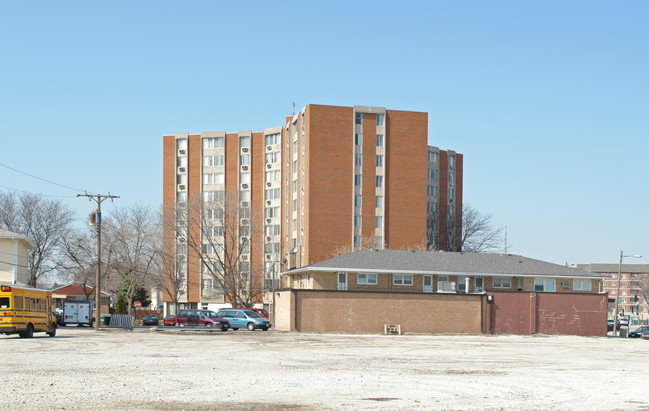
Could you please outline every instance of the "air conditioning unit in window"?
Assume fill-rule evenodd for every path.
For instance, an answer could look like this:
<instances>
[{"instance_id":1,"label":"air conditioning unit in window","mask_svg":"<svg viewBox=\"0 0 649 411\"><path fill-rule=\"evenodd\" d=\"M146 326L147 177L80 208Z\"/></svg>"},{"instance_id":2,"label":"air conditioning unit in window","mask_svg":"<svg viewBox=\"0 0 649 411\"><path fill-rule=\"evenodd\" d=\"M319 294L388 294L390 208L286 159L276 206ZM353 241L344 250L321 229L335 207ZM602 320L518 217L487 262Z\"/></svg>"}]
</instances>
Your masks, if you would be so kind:
<instances>
[{"instance_id":1,"label":"air conditioning unit in window","mask_svg":"<svg viewBox=\"0 0 649 411\"><path fill-rule=\"evenodd\" d=\"M246 171L250 168L246 165L244 165L240 168L244 171Z\"/></svg>"},{"instance_id":2,"label":"air conditioning unit in window","mask_svg":"<svg viewBox=\"0 0 649 411\"><path fill-rule=\"evenodd\" d=\"M266 146L267 151L271 151L272 150L272 146L271 145L267 145L269 146Z\"/></svg>"},{"instance_id":3,"label":"air conditioning unit in window","mask_svg":"<svg viewBox=\"0 0 649 411\"><path fill-rule=\"evenodd\" d=\"M248 153L249 152L249 148L248 147L244 147L240 150L244 153Z\"/></svg>"},{"instance_id":4,"label":"air conditioning unit in window","mask_svg":"<svg viewBox=\"0 0 649 411\"><path fill-rule=\"evenodd\" d=\"M184 167L179 167L178 171L181 173L184 173L186 170L186 168Z\"/></svg>"},{"instance_id":5,"label":"air conditioning unit in window","mask_svg":"<svg viewBox=\"0 0 649 411\"><path fill-rule=\"evenodd\" d=\"M270 236L266 236L266 241L268 242L272 241L272 237Z\"/></svg>"},{"instance_id":6,"label":"air conditioning unit in window","mask_svg":"<svg viewBox=\"0 0 649 411\"><path fill-rule=\"evenodd\" d=\"M187 187L183 184L179 184L181 185L178 185L178 190L184 191L186 188Z\"/></svg>"},{"instance_id":7,"label":"air conditioning unit in window","mask_svg":"<svg viewBox=\"0 0 649 411\"><path fill-rule=\"evenodd\" d=\"M249 202L245 201L243 201L242 203L241 201L241 206L244 207L249 207Z\"/></svg>"},{"instance_id":8,"label":"air conditioning unit in window","mask_svg":"<svg viewBox=\"0 0 649 411\"><path fill-rule=\"evenodd\" d=\"M246 254L242 254L241 257L242 260L248 260L248 255Z\"/></svg>"},{"instance_id":9,"label":"air conditioning unit in window","mask_svg":"<svg viewBox=\"0 0 649 411\"><path fill-rule=\"evenodd\" d=\"M269 225L272 221L272 219L271 218L267 218L266 221Z\"/></svg>"},{"instance_id":10,"label":"air conditioning unit in window","mask_svg":"<svg viewBox=\"0 0 649 411\"><path fill-rule=\"evenodd\" d=\"M272 256L271 254L266 254L265 257L267 260L271 260Z\"/></svg>"},{"instance_id":11,"label":"air conditioning unit in window","mask_svg":"<svg viewBox=\"0 0 649 411\"><path fill-rule=\"evenodd\" d=\"M249 188L248 187L248 185L249 184L246 183L242 184L242 188L245 189Z\"/></svg>"},{"instance_id":12,"label":"air conditioning unit in window","mask_svg":"<svg viewBox=\"0 0 649 411\"><path fill-rule=\"evenodd\" d=\"M267 206L270 206L272 204L271 200L267 200L266 203Z\"/></svg>"},{"instance_id":13,"label":"air conditioning unit in window","mask_svg":"<svg viewBox=\"0 0 649 411\"><path fill-rule=\"evenodd\" d=\"M272 165L270 163L266 165L267 169L271 169Z\"/></svg>"},{"instance_id":14,"label":"air conditioning unit in window","mask_svg":"<svg viewBox=\"0 0 649 411\"><path fill-rule=\"evenodd\" d=\"M180 155L184 155L186 154L186 150L182 149L180 149L179 151L178 149L178 154Z\"/></svg>"},{"instance_id":15,"label":"air conditioning unit in window","mask_svg":"<svg viewBox=\"0 0 649 411\"><path fill-rule=\"evenodd\" d=\"M267 187L271 187L272 186L271 182L268 182L266 183Z\"/></svg>"},{"instance_id":16,"label":"air conditioning unit in window","mask_svg":"<svg viewBox=\"0 0 649 411\"><path fill-rule=\"evenodd\" d=\"M249 221L247 218L243 218L245 219L241 219L241 225L248 225Z\"/></svg>"}]
</instances>

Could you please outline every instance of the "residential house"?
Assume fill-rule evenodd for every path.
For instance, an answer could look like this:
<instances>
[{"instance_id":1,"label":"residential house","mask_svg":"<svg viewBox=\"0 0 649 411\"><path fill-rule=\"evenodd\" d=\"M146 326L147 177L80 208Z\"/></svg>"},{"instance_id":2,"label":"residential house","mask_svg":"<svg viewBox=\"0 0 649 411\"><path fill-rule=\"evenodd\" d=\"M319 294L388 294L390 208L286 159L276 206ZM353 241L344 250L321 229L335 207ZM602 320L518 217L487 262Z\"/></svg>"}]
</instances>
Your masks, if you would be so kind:
<instances>
[{"instance_id":1,"label":"residential house","mask_svg":"<svg viewBox=\"0 0 649 411\"><path fill-rule=\"evenodd\" d=\"M275 293L274 323L277 329L297 331L381 332L386 324L399 325L407 332L436 333L506 333L523 334L548 333L586 335L606 335L606 314L607 296L601 289L603 275L516 255L427 251L379 250L362 250L282 273L284 288Z\"/></svg>"},{"instance_id":2,"label":"residential house","mask_svg":"<svg viewBox=\"0 0 649 411\"><path fill-rule=\"evenodd\" d=\"M28 250L35 248L35 245L31 239L24 235L6 230L0 228L0 282L4 282L14 284L20 284L27 285L29 281L28 254Z\"/></svg>"}]
</instances>

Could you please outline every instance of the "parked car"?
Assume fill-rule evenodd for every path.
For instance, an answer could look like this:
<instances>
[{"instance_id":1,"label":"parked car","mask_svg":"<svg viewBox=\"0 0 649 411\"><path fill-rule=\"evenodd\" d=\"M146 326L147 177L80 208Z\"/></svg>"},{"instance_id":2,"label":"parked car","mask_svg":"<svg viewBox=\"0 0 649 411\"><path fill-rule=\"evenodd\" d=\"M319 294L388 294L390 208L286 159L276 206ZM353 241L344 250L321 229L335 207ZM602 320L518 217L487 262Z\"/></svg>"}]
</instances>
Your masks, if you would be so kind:
<instances>
[{"instance_id":1,"label":"parked car","mask_svg":"<svg viewBox=\"0 0 649 411\"><path fill-rule=\"evenodd\" d=\"M163 322L164 326L176 326L177 322L177 316L175 315L168 315L164 317Z\"/></svg>"},{"instance_id":2,"label":"parked car","mask_svg":"<svg viewBox=\"0 0 649 411\"><path fill-rule=\"evenodd\" d=\"M220 327L222 331L227 331L230 327L230 322L211 310L183 310L178 313L176 320L179 327L192 326L215 327Z\"/></svg>"},{"instance_id":3,"label":"parked car","mask_svg":"<svg viewBox=\"0 0 649 411\"><path fill-rule=\"evenodd\" d=\"M628 336L632 338L638 338L642 336L644 332L645 332L649 333L649 325L645 326L643 326L639 327L634 330L630 332L629 332Z\"/></svg>"},{"instance_id":4,"label":"parked car","mask_svg":"<svg viewBox=\"0 0 649 411\"><path fill-rule=\"evenodd\" d=\"M218 314L229 321L233 330L236 330L240 328L246 328L251 331L258 329L262 329L263 331L267 331L271 325L269 320L260 316L260 315L249 309L244 309L226 308L224 309L219 309Z\"/></svg>"},{"instance_id":5,"label":"parked car","mask_svg":"<svg viewBox=\"0 0 649 411\"><path fill-rule=\"evenodd\" d=\"M255 312L261 316L261 317L269 319L269 314L265 309L261 308L249 308L248 310Z\"/></svg>"},{"instance_id":6,"label":"parked car","mask_svg":"<svg viewBox=\"0 0 649 411\"><path fill-rule=\"evenodd\" d=\"M146 314L145 316L144 314L142 321L142 325L146 326L147 325L158 325L159 323L158 317L156 315L150 314Z\"/></svg>"}]
</instances>

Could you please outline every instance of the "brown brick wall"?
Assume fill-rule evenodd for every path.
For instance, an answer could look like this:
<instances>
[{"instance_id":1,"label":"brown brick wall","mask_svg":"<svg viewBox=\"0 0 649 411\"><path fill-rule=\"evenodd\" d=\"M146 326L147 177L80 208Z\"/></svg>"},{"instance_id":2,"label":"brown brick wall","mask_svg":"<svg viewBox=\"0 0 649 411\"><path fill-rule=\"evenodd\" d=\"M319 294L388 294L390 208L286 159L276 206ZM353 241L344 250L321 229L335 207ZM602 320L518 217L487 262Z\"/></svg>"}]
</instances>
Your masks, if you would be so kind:
<instances>
[{"instance_id":1,"label":"brown brick wall","mask_svg":"<svg viewBox=\"0 0 649 411\"><path fill-rule=\"evenodd\" d=\"M333 250L338 247L351 245L352 237L353 165L353 129L354 123L353 108L328 106L310 105L308 123L308 165L307 174L309 193L309 204L305 212L309 214L308 239L308 261L320 261L331 258Z\"/></svg>"},{"instance_id":2,"label":"brown brick wall","mask_svg":"<svg viewBox=\"0 0 649 411\"><path fill-rule=\"evenodd\" d=\"M176 149L175 136L166 134L163 138L163 203L164 207L163 226L163 245L164 249L163 256L163 273L172 273L174 265L175 242L175 233L173 227L173 221L175 210L176 176ZM167 282L168 286L163 286L164 293L162 298L166 303L174 300L168 291L172 289L169 282L171 278L169 275L163 275L163 281Z\"/></svg>"},{"instance_id":3,"label":"brown brick wall","mask_svg":"<svg viewBox=\"0 0 649 411\"><path fill-rule=\"evenodd\" d=\"M276 293L282 296L276 299L277 312L281 313L281 320L276 322L276 329L307 332L328 332L383 333L384 324L400 325L403 333L455 333L478 334L482 332L483 307L482 300L485 296L456 294L450 295L439 294L385 293L343 291L286 290ZM286 321L290 312L294 317ZM292 305L291 295L295 297Z\"/></svg>"},{"instance_id":4,"label":"brown brick wall","mask_svg":"<svg viewBox=\"0 0 649 411\"><path fill-rule=\"evenodd\" d=\"M265 187L264 182L266 169L264 165L265 149L264 132L252 133L251 140L250 162L251 182L251 216L250 220L251 238L251 249L250 262L251 276L254 289L258 290L258 294L255 299L255 302L261 303L263 299L264 265L263 245L264 243L264 197Z\"/></svg>"},{"instance_id":5,"label":"brown brick wall","mask_svg":"<svg viewBox=\"0 0 649 411\"><path fill-rule=\"evenodd\" d=\"M487 332L506 334L532 334L537 333L594 336L605 336L607 331L607 295L599 294L512 292L502 292L490 292L494 299L494 303L490 304L490 326Z\"/></svg>"},{"instance_id":6,"label":"brown brick wall","mask_svg":"<svg viewBox=\"0 0 649 411\"><path fill-rule=\"evenodd\" d=\"M201 196L202 178L201 172L202 168L202 160L201 135L189 135L187 152L188 160L187 186L188 204L191 204L189 212L200 213L199 203L195 202L200 200ZM201 286L200 279L200 258L198 253L192 247L188 247L187 252L187 296L188 302L196 302L200 301L200 290ZM194 232L190 227L189 235L201 235L198 229ZM199 221L194 219L201 217L190 217L190 220Z\"/></svg>"},{"instance_id":7,"label":"brown brick wall","mask_svg":"<svg viewBox=\"0 0 649 411\"><path fill-rule=\"evenodd\" d=\"M386 114L386 135L385 139L386 155L386 175L385 179L386 195L385 209L386 213L386 229L385 242L386 248L395 249L410 249L425 244L426 236L427 184L427 142L428 117L427 113L408 112L388 110Z\"/></svg>"}]
</instances>

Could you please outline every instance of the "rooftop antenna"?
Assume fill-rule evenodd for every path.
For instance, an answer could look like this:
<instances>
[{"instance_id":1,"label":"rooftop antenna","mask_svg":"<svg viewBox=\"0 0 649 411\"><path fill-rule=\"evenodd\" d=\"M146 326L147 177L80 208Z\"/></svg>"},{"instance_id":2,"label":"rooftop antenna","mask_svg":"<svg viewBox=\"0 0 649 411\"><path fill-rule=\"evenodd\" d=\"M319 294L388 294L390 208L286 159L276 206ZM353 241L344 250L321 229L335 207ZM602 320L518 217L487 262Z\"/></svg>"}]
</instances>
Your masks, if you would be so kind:
<instances>
[{"instance_id":1,"label":"rooftop antenna","mask_svg":"<svg viewBox=\"0 0 649 411\"><path fill-rule=\"evenodd\" d=\"M293 108L292 113L293 117L295 114L295 102L293 102L292 105Z\"/></svg>"}]
</instances>

